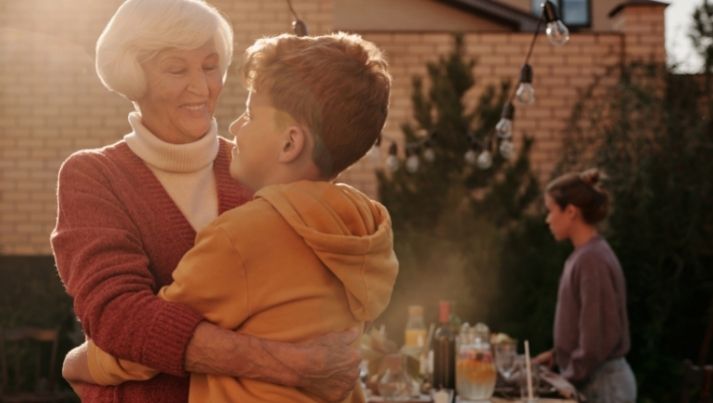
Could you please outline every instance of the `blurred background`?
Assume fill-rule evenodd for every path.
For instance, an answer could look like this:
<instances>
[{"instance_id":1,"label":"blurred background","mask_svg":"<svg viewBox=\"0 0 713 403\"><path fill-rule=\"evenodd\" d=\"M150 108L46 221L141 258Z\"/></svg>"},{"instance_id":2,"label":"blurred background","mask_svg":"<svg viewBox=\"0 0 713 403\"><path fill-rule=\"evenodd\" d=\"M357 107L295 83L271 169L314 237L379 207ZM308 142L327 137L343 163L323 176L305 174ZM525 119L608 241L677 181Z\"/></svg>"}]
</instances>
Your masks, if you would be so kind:
<instances>
[{"instance_id":1,"label":"blurred background","mask_svg":"<svg viewBox=\"0 0 713 403\"><path fill-rule=\"evenodd\" d=\"M607 174L615 209L602 230L621 260L627 278L632 341L630 361L636 373L642 402L678 401L685 359L711 364L710 342L713 337L713 161L712 89L713 55L713 11L710 1L557 0L572 38L564 47L552 46L543 34L537 38L530 63L534 72L535 104L516 107L510 151L494 150L489 161L480 156L492 141L504 100L515 87L539 17L539 0L293 0L294 7L312 35L340 30L358 33L384 50L394 78L390 114L380 146L338 178L385 202L392 214L401 271L390 307L380 320L396 343L402 343L408 305L423 305L428 323L436 320L438 300L453 301L455 322L486 322L492 329L530 342L535 352L550 347L558 277L571 246L554 243L544 222L542 187L561 172L597 166ZM118 140L130 130L126 116L133 107L124 99L107 91L98 80L93 65L95 40L121 0L0 0L0 326L5 329L27 326L58 329L57 362L46 361L56 375L65 351L83 338L54 267L48 239L56 218L56 176L61 162L77 149L98 147ZM260 36L290 31L291 16L285 0L211 0L234 26L236 55ZM223 134L231 120L242 112L246 91L240 84L237 59L229 73L216 115ZM22 382L38 389L38 375L28 374Z\"/></svg>"}]
</instances>

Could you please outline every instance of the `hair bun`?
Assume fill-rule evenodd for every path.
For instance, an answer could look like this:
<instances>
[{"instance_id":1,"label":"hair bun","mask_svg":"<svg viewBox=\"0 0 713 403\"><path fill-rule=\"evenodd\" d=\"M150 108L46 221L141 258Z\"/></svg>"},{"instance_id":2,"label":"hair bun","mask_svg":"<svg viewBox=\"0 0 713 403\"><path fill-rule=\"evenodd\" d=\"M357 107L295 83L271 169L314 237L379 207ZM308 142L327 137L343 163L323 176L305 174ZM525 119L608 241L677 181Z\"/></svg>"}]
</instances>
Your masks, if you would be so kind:
<instances>
[{"instance_id":1,"label":"hair bun","mask_svg":"<svg viewBox=\"0 0 713 403\"><path fill-rule=\"evenodd\" d=\"M601 178L601 174L599 170L594 168L583 171L579 175L580 179L585 183L591 186L597 185Z\"/></svg>"}]
</instances>

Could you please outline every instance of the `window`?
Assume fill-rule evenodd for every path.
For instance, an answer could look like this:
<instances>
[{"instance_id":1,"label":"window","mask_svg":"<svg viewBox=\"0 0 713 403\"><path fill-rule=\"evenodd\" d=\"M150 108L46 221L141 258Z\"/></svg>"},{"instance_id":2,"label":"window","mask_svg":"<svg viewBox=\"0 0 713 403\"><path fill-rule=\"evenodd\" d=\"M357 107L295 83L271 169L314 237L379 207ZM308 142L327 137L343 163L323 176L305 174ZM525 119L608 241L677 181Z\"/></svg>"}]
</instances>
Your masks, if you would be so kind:
<instances>
[{"instance_id":1,"label":"window","mask_svg":"<svg viewBox=\"0 0 713 403\"><path fill-rule=\"evenodd\" d=\"M551 0L557 5L560 16L565 24L569 27L587 27L591 25L591 0ZM541 5L544 0L531 0L533 13L538 16L541 14Z\"/></svg>"}]
</instances>

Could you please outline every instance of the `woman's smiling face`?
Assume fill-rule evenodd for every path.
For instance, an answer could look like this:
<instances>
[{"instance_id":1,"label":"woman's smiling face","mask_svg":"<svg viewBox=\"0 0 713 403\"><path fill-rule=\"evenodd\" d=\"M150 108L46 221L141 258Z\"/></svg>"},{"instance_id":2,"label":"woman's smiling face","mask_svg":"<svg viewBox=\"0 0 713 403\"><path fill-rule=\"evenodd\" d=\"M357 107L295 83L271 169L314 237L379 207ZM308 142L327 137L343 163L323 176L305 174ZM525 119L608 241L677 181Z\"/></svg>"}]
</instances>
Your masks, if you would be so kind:
<instances>
[{"instance_id":1,"label":"woman's smiling face","mask_svg":"<svg viewBox=\"0 0 713 403\"><path fill-rule=\"evenodd\" d=\"M164 141L176 144L192 143L204 136L210 130L217 99L223 87L222 74L219 63L219 56L211 40L204 45L193 50L171 49L163 50L142 64L147 79L147 90L140 99L135 100L141 112L142 122L152 133Z\"/></svg>"}]
</instances>

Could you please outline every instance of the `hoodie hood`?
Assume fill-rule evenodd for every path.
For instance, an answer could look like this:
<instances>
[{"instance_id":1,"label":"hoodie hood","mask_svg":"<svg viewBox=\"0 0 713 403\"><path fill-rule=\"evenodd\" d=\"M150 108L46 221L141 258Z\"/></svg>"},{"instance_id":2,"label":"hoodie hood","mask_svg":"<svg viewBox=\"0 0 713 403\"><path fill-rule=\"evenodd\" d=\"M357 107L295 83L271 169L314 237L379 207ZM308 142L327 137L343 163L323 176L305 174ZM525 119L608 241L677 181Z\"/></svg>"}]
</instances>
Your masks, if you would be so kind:
<instances>
[{"instance_id":1,"label":"hoodie hood","mask_svg":"<svg viewBox=\"0 0 713 403\"><path fill-rule=\"evenodd\" d=\"M388 305L398 270L398 262L393 249L393 237L390 217L385 207L348 185L325 182L301 181L288 184L269 186L256 193L256 198L261 198L268 202L304 240L324 264L343 284L352 314L358 321L372 321L381 314Z\"/></svg>"}]
</instances>

